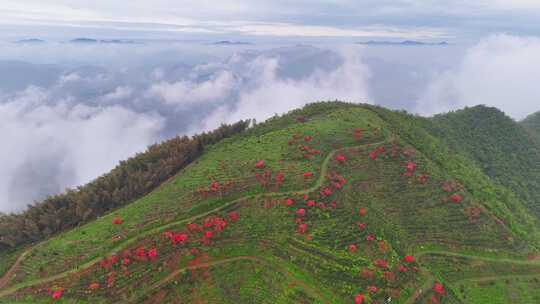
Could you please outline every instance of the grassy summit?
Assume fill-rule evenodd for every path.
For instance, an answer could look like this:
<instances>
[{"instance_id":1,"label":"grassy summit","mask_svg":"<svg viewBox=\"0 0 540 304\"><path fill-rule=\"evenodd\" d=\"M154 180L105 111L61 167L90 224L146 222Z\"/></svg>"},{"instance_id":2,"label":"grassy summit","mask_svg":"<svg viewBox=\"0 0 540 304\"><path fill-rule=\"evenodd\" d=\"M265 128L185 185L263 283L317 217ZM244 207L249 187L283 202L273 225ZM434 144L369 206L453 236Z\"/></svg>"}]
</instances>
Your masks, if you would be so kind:
<instances>
[{"instance_id":1,"label":"grassy summit","mask_svg":"<svg viewBox=\"0 0 540 304\"><path fill-rule=\"evenodd\" d=\"M535 196L534 177L530 171L505 174L519 182L531 177L530 183L520 187L500 179L511 162L497 158L481 159L478 154L507 150L495 141L479 153L476 140L464 140L449 131L453 117L426 119L371 106L329 102L313 104L272 119L208 147L201 156L151 193L98 219L34 245L1 251L2 268L6 274L0 282L0 303L236 303L445 303L507 303L519 298L520 303L538 303L538 294L525 294L526 286L538 286L540 263L536 258L540 241L538 219L530 199ZM504 285L500 280L506 276L520 279L506 288L487 288L482 282ZM534 157L525 151L513 160L517 168L523 168ZM485 162L497 169L486 171ZM460 139L465 147L455 148ZM471 121L458 120L464 125Z\"/></svg>"}]
</instances>

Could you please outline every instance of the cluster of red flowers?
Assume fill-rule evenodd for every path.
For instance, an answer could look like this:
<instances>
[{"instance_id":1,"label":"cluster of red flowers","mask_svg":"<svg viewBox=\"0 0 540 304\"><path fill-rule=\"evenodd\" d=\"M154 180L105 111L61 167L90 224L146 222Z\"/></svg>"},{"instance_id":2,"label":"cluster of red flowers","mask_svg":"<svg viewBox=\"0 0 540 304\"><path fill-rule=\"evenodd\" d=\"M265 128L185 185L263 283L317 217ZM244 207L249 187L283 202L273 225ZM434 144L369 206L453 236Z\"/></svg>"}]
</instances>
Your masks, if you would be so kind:
<instances>
[{"instance_id":1,"label":"cluster of red flowers","mask_svg":"<svg viewBox=\"0 0 540 304\"><path fill-rule=\"evenodd\" d=\"M378 147L369 153L369 157L373 160L377 160L379 154L385 154L386 150L383 146L380 146Z\"/></svg>"},{"instance_id":2,"label":"cluster of red flowers","mask_svg":"<svg viewBox=\"0 0 540 304\"><path fill-rule=\"evenodd\" d=\"M433 287L432 290L434 293L430 300L431 303L440 303L440 299L445 296L446 296L446 292L444 288L441 283L437 282L436 282Z\"/></svg>"},{"instance_id":3,"label":"cluster of red flowers","mask_svg":"<svg viewBox=\"0 0 540 304\"><path fill-rule=\"evenodd\" d=\"M345 163L346 159L346 157L344 155L340 154L339 154L335 156L335 160L339 163Z\"/></svg>"},{"instance_id":4,"label":"cluster of red flowers","mask_svg":"<svg viewBox=\"0 0 540 304\"><path fill-rule=\"evenodd\" d=\"M285 175L283 172L278 172L274 175L271 171L267 170L262 173L262 174L258 172L255 174L256 181L257 180L261 186L265 189L273 182L271 181L275 182L273 184L276 190L280 187L283 182Z\"/></svg>"},{"instance_id":5,"label":"cluster of red flowers","mask_svg":"<svg viewBox=\"0 0 540 304\"><path fill-rule=\"evenodd\" d=\"M443 202L448 202L448 200L456 204L462 203L463 198L462 194L457 193L463 190L463 186L460 184L456 182L452 181L447 181L443 183L442 188L443 191L448 193L455 192L449 197L445 197L443 198Z\"/></svg>"},{"instance_id":6,"label":"cluster of red flowers","mask_svg":"<svg viewBox=\"0 0 540 304\"><path fill-rule=\"evenodd\" d=\"M50 290L50 292L49 292L53 300L57 300L61 298L63 293L63 289L61 288L57 288L54 290Z\"/></svg>"},{"instance_id":7,"label":"cluster of red flowers","mask_svg":"<svg viewBox=\"0 0 540 304\"><path fill-rule=\"evenodd\" d=\"M405 177L412 177L414 172L416 169L417 165L413 162L409 160L408 162L407 160L406 167L405 165L406 170L404 174Z\"/></svg>"},{"instance_id":8,"label":"cluster of red flowers","mask_svg":"<svg viewBox=\"0 0 540 304\"><path fill-rule=\"evenodd\" d=\"M460 203L462 200L463 199L461 195L456 193L457 194L454 194L450 196L450 200L454 203Z\"/></svg>"},{"instance_id":9,"label":"cluster of red flowers","mask_svg":"<svg viewBox=\"0 0 540 304\"><path fill-rule=\"evenodd\" d=\"M122 219L118 217L114 217L112 221L113 226L114 225L118 225L122 224Z\"/></svg>"},{"instance_id":10,"label":"cluster of red flowers","mask_svg":"<svg viewBox=\"0 0 540 304\"><path fill-rule=\"evenodd\" d=\"M305 159L309 159L312 157L316 155L320 155L321 151L317 149L315 149L306 144L298 144L298 149L302 154ZM300 137L298 134L294 134L291 139L288 140L288 145L292 145L295 144L299 139L300 141ZM307 135L303 136L303 141L306 143L311 141L312 140L311 136Z\"/></svg>"},{"instance_id":11,"label":"cluster of red flowers","mask_svg":"<svg viewBox=\"0 0 540 304\"><path fill-rule=\"evenodd\" d=\"M184 246L192 239L199 242L204 245L210 245L210 239L215 238L215 234L219 234L229 223L237 223L239 216L237 211L230 211L226 217L220 217L214 216L208 217L203 220L201 225L191 223L186 226L186 231L175 232L169 231L164 232L163 236L170 241L171 246L175 247L179 245ZM107 274L106 287L112 288L116 280L117 273L115 269L119 266L126 277L129 274L128 267L133 260L141 262L155 262L158 257L158 250L154 247L147 248L144 246L139 246L132 251L127 249L119 255L114 254L101 260L99 264L101 268L108 272ZM89 290L94 291L100 289L101 285L97 282L92 282L88 287ZM52 294L53 299L57 299L61 297L62 293L62 289L57 289ZM191 253L195 255L199 253L197 248L191 248ZM198 239L196 234L201 235Z\"/></svg>"},{"instance_id":12,"label":"cluster of red flowers","mask_svg":"<svg viewBox=\"0 0 540 304\"><path fill-rule=\"evenodd\" d=\"M221 186L217 181L213 181L210 185L209 187L209 191L214 192L216 192L220 190Z\"/></svg>"},{"instance_id":13,"label":"cluster of red flowers","mask_svg":"<svg viewBox=\"0 0 540 304\"><path fill-rule=\"evenodd\" d=\"M260 169L264 169L265 167L265 162L262 160L260 160L256 162L255 167L255 168Z\"/></svg>"}]
</instances>

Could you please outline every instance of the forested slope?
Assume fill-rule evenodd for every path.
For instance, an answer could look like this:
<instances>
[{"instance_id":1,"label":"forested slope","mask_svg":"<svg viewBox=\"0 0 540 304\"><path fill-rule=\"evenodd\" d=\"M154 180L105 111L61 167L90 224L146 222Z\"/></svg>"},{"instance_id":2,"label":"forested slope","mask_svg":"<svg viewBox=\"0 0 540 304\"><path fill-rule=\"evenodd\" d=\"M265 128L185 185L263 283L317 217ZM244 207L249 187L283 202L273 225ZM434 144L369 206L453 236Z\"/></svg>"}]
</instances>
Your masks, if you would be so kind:
<instances>
[{"instance_id":1,"label":"forested slope","mask_svg":"<svg viewBox=\"0 0 540 304\"><path fill-rule=\"evenodd\" d=\"M433 123L428 130L434 135L447 144L454 153L458 153L474 161L479 168L488 176L514 192L525 204L528 209L538 218L540 218L540 147L537 140L522 126L497 109L483 106L478 106L436 116L432 119Z\"/></svg>"}]
</instances>

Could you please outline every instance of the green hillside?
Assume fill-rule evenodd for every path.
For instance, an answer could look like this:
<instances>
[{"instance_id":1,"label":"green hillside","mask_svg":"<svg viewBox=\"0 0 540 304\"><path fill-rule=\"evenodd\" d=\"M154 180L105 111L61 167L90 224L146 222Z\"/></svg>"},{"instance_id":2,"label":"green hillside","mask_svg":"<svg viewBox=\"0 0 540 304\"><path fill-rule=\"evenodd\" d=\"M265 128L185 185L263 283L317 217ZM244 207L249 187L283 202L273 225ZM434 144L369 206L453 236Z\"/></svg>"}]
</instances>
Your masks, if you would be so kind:
<instances>
[{"instance_id":1,"label":"green hillside","mask_svg":"<svg viewBox=\"0 0 540 304\"><path fill-rule=\"evenodd\" d=\"M530 115L522 121L521 122L522 125L528 130L529 130L532 135L536 137L539 143L540 141L540 112L536 112L536 113Z\"/></svg>"},{"instance_id":2,"label":"green hillside","mask_svg":"<svg viewBox=\"0 0 540 304\"><path fill-rule=\"evenodd\" d=\"M470 120L452 115L427 119L368 105L328 102L313 104L267 121L207 146L201 155L156 189L122 208L41 242L0 251L0 303L497 303L517 299L522 303L538 303L538 294L528 293L528 288L537 288L540 277L540 232L536 210L530 199L540 195L531 178L534 174L534 142L510 133L489 133L501 138L477 143L479 135L494 131L481 123L468 139L458 134ZM495 115L483 122L514 128L505 118ZM512 145L526 145L510 156L504 154ZM480 108L473 115L490 115L490 110ZM512 284L504 283L506 278L514 278ZM455 123L457 134L450 131Z\"/></svg>"}]
</instances>

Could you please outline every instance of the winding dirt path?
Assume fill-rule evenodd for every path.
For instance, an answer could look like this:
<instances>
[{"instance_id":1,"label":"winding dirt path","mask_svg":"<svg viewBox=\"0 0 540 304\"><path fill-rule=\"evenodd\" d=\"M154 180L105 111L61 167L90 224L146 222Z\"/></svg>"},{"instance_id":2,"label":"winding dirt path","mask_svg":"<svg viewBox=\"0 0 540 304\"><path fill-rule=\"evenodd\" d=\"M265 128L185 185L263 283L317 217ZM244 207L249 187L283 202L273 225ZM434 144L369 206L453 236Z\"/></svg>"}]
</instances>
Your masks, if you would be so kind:
<instances>
[{"instance_id":1,"label":"winding dirt path","mask_svg":"<svg viewBox=\"0 0 540 304\"><path fill-rule=\"evenodd\" d=\"M120 251L123 248L144 238L153 234L161 232L171 227L192 222L205 217L224 210L233 205L240 202L251 199L265 198L295 194L302 194L314 192L321 187L326 177L328 170L328 165L333 156L340 151L351 149L355 149L378 145L385 143L389 140L384 140L378 142L354 146L338 148L330 151L321 164L321 171L317 180L311 187L306 189L293 191L265 193L247 196L236 199L206 212L188 218L173 222L145 231L134 237L123 241L109 251L109 254ZM103 258L100 256L81 265L73 269L44 278L34 280L17 284L0 291L0 298L4 297L24 288L47 283L64 278L72 274L88 269L100 261ZM18 258L16 265L14 264L10 270L15 269L25 256ZM31 248L24 253L28 254L31 250ZM7 281L4 285L9 283L9 275Z\"/></svg>"},{"instance_id":2,"label":"winding dirt path","mask_svg":"<svg viewBox=\"0 0 540 304\"><path fill-rule=\"evenodd\" d=\"M540 261L536 260L532 261L506 258L499 258L479 256L461 253L443 251L433 250L427 250L418 253L416 256L419 260L423 255L442 255L452 257L461 257L476 260L480 260L492 262L501 262L524 265L529 265L540 266ZM474 278L469 278L451 282L453 284L458 284L464 282L481 282L499 279L524 278L535 277L540 277L540 270L531 273L521 274L512 274L510 275L506 274L485 276ZM427 275L426 282L415 291L404 304L413 304L425 293L431 290L431 288L435 282L435 278L430 274Z\"/></svg>"},{"instance_id":3,"label":"winding dirt path","mask_svg":"<svg viewBox=\"0 0 540 304\"><path fill-rule=\"evenodd\" d=\"M5 272L3 276L0 279L0 289L4 288L9 282L13 274L16 272L19 265L24 258L31 250L29 249L21 253L17 259L9 269L9 270Z\"/></svg>"},{"instance_id":4,"label":"winding dirt path","mask_svg":"<svg viewBox=\"0 0 540 304\"><path fill-rule=\"evenodd\" d=\"M152 291L164 286L184 271L216 266L233 262L238 261L251 261L259 263L272 268L276 271L280 272L286 276L290 276L290 273L286 270L279 268L275 268L275 265L270 263L264 259L259 257L253 256L236 256L238 257L227 258L215 261L207 262L196 265L184 267L176 270L168 275L164 278L157 282L147 289L144 293L145 295L149 295L151 291ZM312 287L304 282L300 280L294 280L294 283L301 287L305 291L311 296L317 299L323 299L327 304L332 302L324 295L317 290ZM129 301L129 303L138 303L142 298L136 298Z\"/></svg>"}]
</instances>

